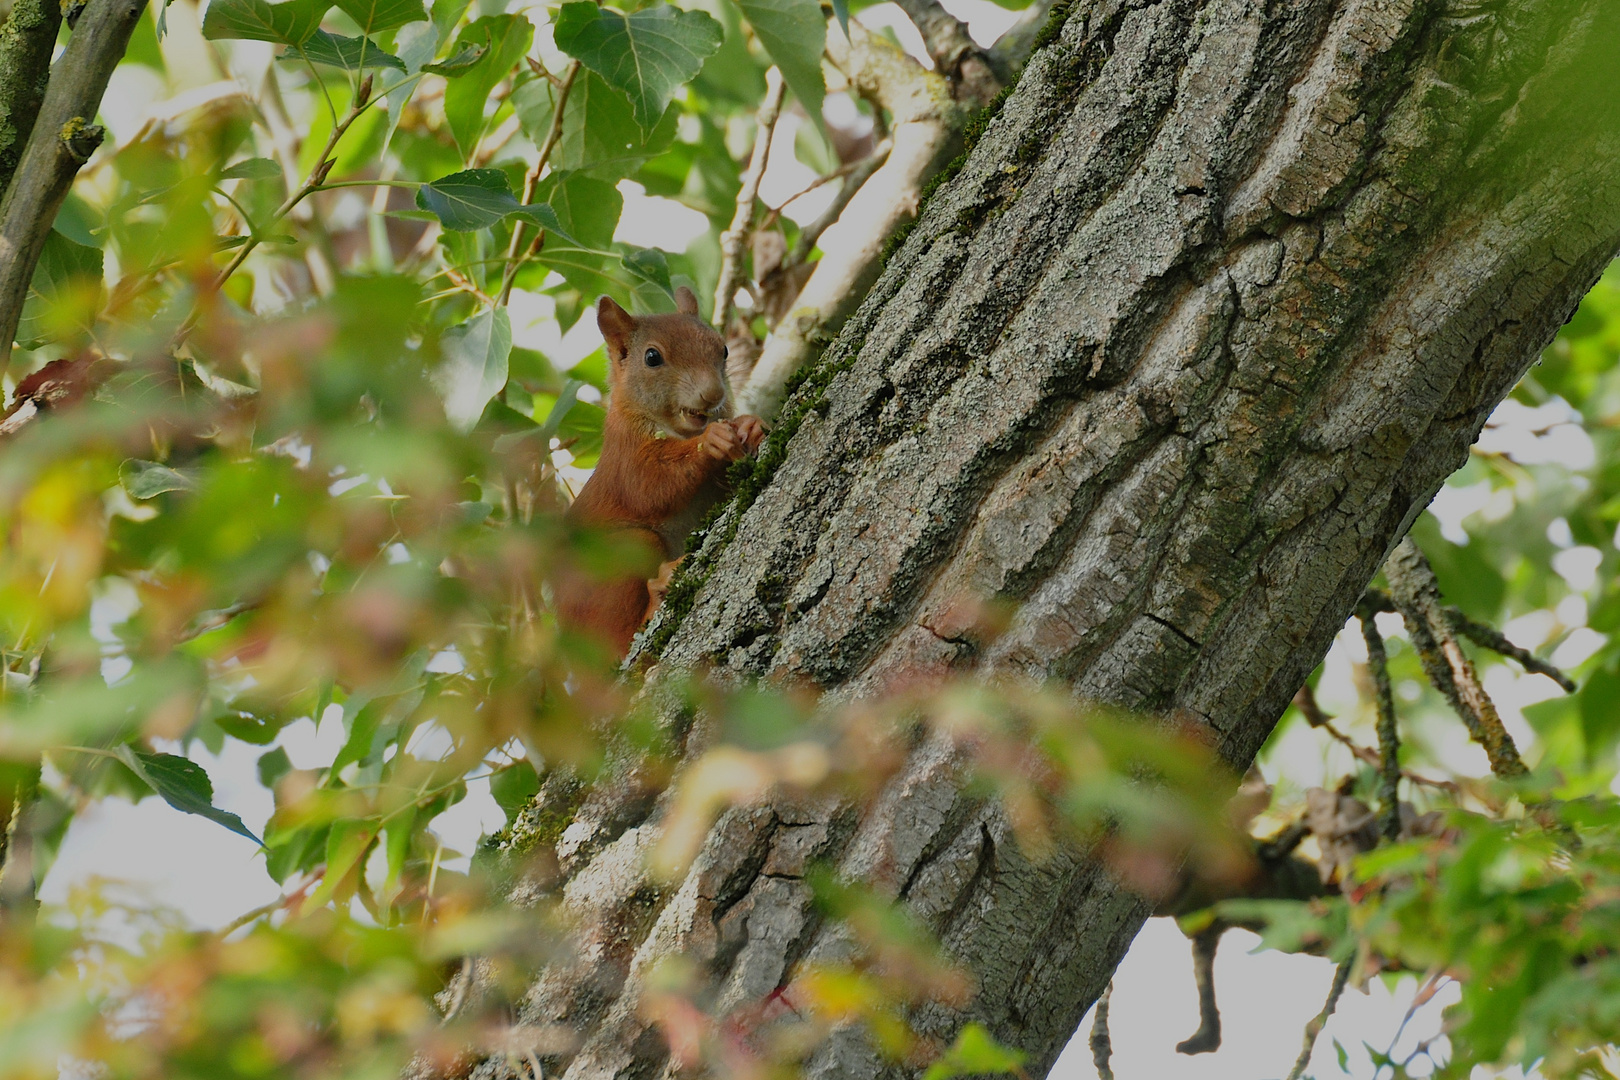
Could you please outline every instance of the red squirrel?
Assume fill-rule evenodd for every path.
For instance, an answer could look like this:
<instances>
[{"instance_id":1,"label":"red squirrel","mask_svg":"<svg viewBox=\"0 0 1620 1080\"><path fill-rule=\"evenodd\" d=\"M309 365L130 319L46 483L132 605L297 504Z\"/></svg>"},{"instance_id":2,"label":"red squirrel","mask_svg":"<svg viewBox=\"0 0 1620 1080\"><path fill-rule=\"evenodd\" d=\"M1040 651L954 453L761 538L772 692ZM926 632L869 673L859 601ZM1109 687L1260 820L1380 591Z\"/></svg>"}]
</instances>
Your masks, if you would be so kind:
<instances>
[{"instance_id":1,"label":"red squirrel","mask_svg":"<svg viewBox=\"0 0 1620 1080\"><path fill-rule=\"evenodd\" d=\"M565 515L571 524L611 529L641 541L665 564L664 576L682 552L687 535L725 492L723 476L729 463L757 450L765 432L757 416L730 417L731 401L724 378L727 348L721 335L701 320L696 296L684 286L676 290L678 313L633 317L606 295L599 300L596 317L608 352L610 391L599 463ZM627 654L632 638L657 606L648 578L638 568L616 577L588 579L573 574L556 589L558 614L563 625L592 637L620 658Z\"/></svg>"}]
</instances>

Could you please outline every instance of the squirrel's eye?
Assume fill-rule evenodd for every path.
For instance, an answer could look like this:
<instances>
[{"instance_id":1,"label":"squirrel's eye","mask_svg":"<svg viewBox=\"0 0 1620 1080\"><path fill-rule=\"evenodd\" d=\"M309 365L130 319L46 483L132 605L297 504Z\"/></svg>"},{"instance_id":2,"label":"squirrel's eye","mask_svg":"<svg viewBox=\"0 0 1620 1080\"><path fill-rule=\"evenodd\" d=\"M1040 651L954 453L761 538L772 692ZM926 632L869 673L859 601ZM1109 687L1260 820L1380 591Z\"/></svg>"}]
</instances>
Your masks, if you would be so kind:
<instances>
[{"instance_id":1,"label":"squirrel's eye","mask_svg":"<svg viewBox=\"0 0 1620 1080\"><path fill-rule=\"evenodd\" d=\"M729 349L727 346L723 346L722 351L722 359L728 358L729 354Z\"/></svg>"},{"instance_id":2,"label":"squirrel's eye","mask_svg":"<svg viewBox=\"0 0 1620 1080\"><path fill-rule=\"evenodd\" d=\"M663 364L664 358L658 349L654 347L649 347L644 354L644 358L645 362L648 367L657 367Z\"/></svg>"}]
</instances>

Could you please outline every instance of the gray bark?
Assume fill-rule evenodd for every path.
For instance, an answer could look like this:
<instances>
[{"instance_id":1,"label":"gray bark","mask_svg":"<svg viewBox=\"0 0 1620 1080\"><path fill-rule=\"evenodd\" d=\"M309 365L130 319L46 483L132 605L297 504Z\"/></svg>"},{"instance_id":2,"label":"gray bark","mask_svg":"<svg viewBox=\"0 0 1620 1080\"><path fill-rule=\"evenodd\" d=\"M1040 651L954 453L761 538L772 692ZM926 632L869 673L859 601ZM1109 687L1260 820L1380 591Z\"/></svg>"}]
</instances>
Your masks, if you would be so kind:
<instances>
[{"instance_id":1,"label":"gray bark","mask_svg":"<svg viewBox=\"0 0 1620 1080\"><path fill-rule=\"evenodd\" d=\"M1620 37L1604 0L1075 0L1057 41L1038 52L959 175L942 190L837 341L785 416L813 400L769 486L713 529L693 565L708 577L663 652L661 666L708 665L722 679L781 678L859 696L897 681L968 672L1064 680L1079 694L1200 726L1236 768L1249 762L1387 555L1620 245L1620 90L1608 71ZM716 1010L759 1008L806 961L847 955L852 939L813 916L803 868L814 857L910 906L976 980L971 1002L919 1006L911 1022L945 1040L970 1018L1030 1053L1032 1076L1049 1069L1149 911L1080 850L1035 861L1020 853L999 807L962 790L963 759L947 741L926 740L871 806L777 800L726 814L677 888L656 887L640 870L665 806L631 767L590 794L557 844L565 906L580 920L577 955L543 972L521 1010L525 1023L572 1025L584 1041L562 1064L572 1079L672 1075L661 1035L636 1013L644 975L658 958L683 952L709 975ZM819 1046L807 1071L828 1078L897 1075L853 1028ZM1012 617L994 636L961 613L986 596L1011 605Z\"/></svg>"}]
</instances>

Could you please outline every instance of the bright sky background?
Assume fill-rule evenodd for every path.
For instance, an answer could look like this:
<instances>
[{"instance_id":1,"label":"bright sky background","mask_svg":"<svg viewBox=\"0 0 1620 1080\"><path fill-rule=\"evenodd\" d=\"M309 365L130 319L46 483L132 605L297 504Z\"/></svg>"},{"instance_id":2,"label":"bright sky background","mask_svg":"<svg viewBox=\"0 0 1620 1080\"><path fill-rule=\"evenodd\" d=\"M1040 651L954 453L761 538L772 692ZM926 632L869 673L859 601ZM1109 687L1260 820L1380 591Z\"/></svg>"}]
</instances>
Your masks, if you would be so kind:
<instances>
[{"instance_id":1,"label":"bright sky background","mask_svg":"<svg viewBox=\"0 0 1620 1080\"><path fill-rule=\"evenodd\" d=\"M1155 919L1140 934L1116 976L1111 1015L1115 1074L1123 1080L1282 1080L1299 1052L1304 1024L1321 1009L1333 972L1328 960L1253 950L1259 939L1243 930L1228 933L1216 961L1216 985L1223 1016L1224 1044L1218 1053L1188 1059L1173 1049L1198 1026L1189 944L1169 920ZM46 905L61 905L73 890L99 878L120 882L119 890L174 909L197 927L217 927L279 895L252 843L204 819L179 813L154 797L134 806L122 799L105 799L76 818L40 894ZM1380 981L1347 992L1320 1040L1308 1076L1339 1077L1333 1039L1348 1051L1350 1076L1373 1078L1363 1040L1384 1051L1396 1038L1418 985L1406 976L1390 987ZM1526 464L1557 463L1576 470L1592 466L1593 448L1572 410L1557 400L1536 410L1510 401L1499 408L1480 443ZM266 750L230 741L218 758L193 745L190 755L209 771L218 803L259 833L273 808L270 793L258 784L254 763ZM704 216L625 181L620 239L680 252L708 226ZM537 348L566 369L602 344L590 318L561 335L548 297L517 291L511 301L515 343ZM1574 595L1554 611L1533 612L1506 626L1508 637L1531 649L1576 626L1551 659L1571 667L1596 651L1604 638L1585 627L1585 601ZM1351 768L1346 750L1298 727L1274 745L1264 771L1303 788L1339 777ZM452 868L463 868L479 837L505 823L484 781L473 781L467 798L434 821ZM103 110L120 142L173 103L150 104L163 91L156 73L123 68ZM1534 761L1534 737L1519 710L1558 692L1549 681L1494 666L1485 681L1514 737ZM815 178L792 152L798 117L789 116L778 126L760 196L774 207ZM307 719L286 727L277 740L299 769L330 762L343 739L336 706L319 726ZM1444 489L1432 508L1447 536L1463 543L1462 519L1472 513L1506 514L1512 499L1483 485ZM1355 704L1351 665L1365 660L1359 633L1342 633L1328 656L1318 696L1330 712ZM983 44L992 41L1018 18L986 0L943 0ZM1548 536L1562 549L1553 566L1578 590L1590 585L1600 553L1577 545L1556 524ZM909 51L927 63L920 37L896 5L886 2L856 16L871 29L891 29ZM1411 1017L1394 1048L1399 1055L1439 1033L1440 1011L1457 996L1445 991ZM1050 1075L1058 1080L1089 1080L1096 1076L1087 1042L1090 1015ZM1459 723L1441 753L1464 771L1486 773L1484 758ZM183 3L170 8L168 51L184 55L197 20ZM796 215L808 221L832 194L830 186L795 204ZM193 97L231 93L231 84L211 83L187 91ZM107 624L119 617L120 597L111 596L98 616ZM1405 637L1397 617L1379 621L1385 635ZM236 43L248 62L268 62L251 53L256 43Z\"/></svg>"}]
</instances>

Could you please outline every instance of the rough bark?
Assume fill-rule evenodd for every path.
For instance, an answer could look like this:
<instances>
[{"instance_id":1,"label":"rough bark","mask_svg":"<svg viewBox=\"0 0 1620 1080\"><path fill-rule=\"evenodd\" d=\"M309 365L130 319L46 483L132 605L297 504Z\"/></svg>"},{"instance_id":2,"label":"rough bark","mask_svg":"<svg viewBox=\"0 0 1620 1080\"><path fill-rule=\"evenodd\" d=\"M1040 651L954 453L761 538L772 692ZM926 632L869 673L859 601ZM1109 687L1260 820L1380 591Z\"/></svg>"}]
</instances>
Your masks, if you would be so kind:
<instances>
[{"instance_id":1,"label":"rough bark","mask_svg":"<svg viewBox=\"0 0 1620 1080\"><path fill-rule=\"evenodd\" d=\"M1620 39L1606 0L1076 0L1056 41L1035 54L1013 94L784 413L788 453L760 494L723 515L690 566L707 576L689 609L667 604L660 617L678 622L661 664L709 666L720 678L781 677L856 696L898 681L962 671L1064 680L1079 694L1200 726L1234 767L1247 765L1390 551L1620 245L1620 89L1607 70ZM844 929L815 918L802 870L813 857L908 904L977 982L971 1002L915 1009L914 1025L946 1040L970 1017L1030 1053L1030 1075L1045 1073L1107 981L1150 908L1077 850L1034 861L1021 853L998 806L962 790L963 762L949 742L928 740L870 807L773 801L727 813L678 887L656 887L641 870L665 806L629 769L588 796L557 844L565 904L581 922L579 955L542 973L522 1008L525 1023L569 1023L584 1037L567 1077L651 1077L672 1071L661 1036L637 1010L645 975L660 957L683 952L711 976L717 1010L761 1006L809 959L835 958L853 947ZM810 1075L845 1078L900 1075L852 1027L815 1050ZM993 637L963 614L987 596L1013 612Z\"/></svg>"}]
</instances>

